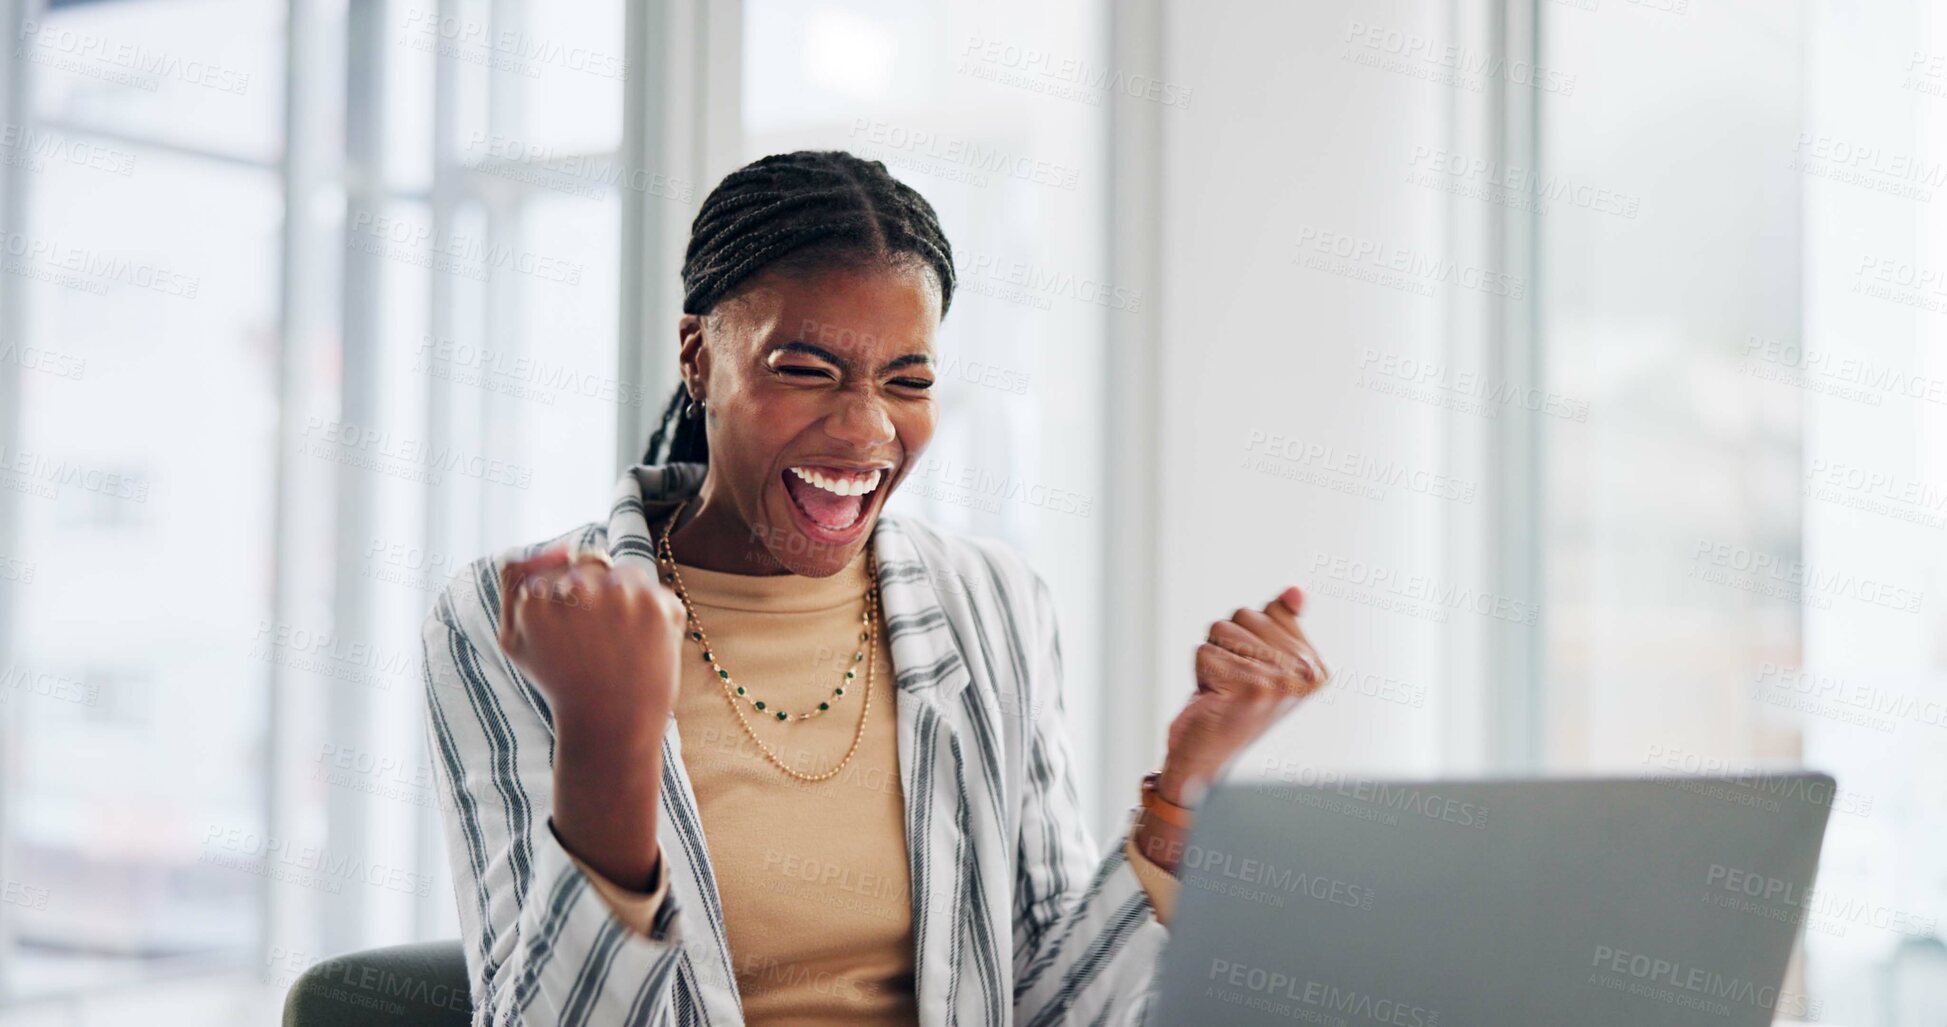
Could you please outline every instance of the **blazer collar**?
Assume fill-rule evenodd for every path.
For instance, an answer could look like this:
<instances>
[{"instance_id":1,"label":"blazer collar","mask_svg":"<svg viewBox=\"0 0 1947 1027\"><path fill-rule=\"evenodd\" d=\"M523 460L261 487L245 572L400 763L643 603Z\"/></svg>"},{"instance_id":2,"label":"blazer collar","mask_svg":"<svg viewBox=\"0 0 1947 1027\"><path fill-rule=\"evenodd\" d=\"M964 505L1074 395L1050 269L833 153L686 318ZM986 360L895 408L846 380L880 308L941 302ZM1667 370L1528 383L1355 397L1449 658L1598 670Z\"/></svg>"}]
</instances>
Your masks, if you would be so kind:
<instances>
[{"instance_id":1,"label":"blazer collar","mask_svg":"<svg viewBox=\"0 0 1947 1027\"><path fill-rule=\"evenodd\" d=\"M956 592L949 602L937 584L948 575L937 554L930 563L905 519L882 512L870 538L877 561L883 623L888 634L896 681L902 693L948 702L971 682L963 647L948 609L964 607L967 597ZM649 527L683 500L698 494L708 469L707 463L674 462L630 467L617 482L608 523L609 552L614 560L640 559L653 571L658 547Z\"/></svg>"}]
</instances>

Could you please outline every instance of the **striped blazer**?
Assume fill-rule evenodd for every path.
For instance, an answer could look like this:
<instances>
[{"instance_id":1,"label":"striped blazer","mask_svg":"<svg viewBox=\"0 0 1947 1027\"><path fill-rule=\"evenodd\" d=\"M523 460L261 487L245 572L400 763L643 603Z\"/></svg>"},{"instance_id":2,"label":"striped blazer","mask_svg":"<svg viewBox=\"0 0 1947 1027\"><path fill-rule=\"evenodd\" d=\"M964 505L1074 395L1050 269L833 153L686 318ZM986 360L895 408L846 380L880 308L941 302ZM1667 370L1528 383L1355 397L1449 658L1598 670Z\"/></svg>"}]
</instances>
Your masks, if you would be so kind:
<instances>
[{"instance_id":1,"label":"striped blazer","mask_svg":"<svg viewBox=\"0 0 1947 1027\"><path fill-rule=\"evenodd\" d=\"M1042 578L998 541L947 536L917 519L881 516L872 536L897 690L897 749L906 807L919 1019L925 1025L1137 1024L1148 1009L1153 968L1166 935L1120 845L1098 848L1083 825L1062 718L1061 661L1053 602ZM497 646L499 568L508 560L540 551L547 542L474 561L441 592L424 626L428 723L477 1023L547 1025L741 1025L742 1014L707 845L683 762L677 724L667 732L658 834L670 888L649 936L625 928L569 858L550 828L553 738L548 702ZM654 561L650 519L700 487L704 464L635 466L621 478L608 518L560 536L606 547L616 561Z\"/></svg>"}]
</instances>

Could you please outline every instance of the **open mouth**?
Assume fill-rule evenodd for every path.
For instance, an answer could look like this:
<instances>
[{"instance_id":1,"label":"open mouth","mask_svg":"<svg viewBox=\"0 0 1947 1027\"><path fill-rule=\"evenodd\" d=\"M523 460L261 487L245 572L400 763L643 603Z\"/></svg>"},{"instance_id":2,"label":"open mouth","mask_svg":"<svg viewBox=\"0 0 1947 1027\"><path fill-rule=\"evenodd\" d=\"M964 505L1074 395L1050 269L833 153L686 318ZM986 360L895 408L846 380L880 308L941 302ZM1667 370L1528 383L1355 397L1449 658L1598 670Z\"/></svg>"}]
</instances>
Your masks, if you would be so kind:
<instances>
[{"instance_id":1,"label":"open mouth","mask_svg":"<svg viewBox=\"0 0 1947 1027\"><path fill-rule=\"evenodd\" d=\"M781 473L785 488L808 534L830 542L846 542L862 524L879 488L890 472L879 469L861 470L800 464Z\"/></svg>"}]
</instances>

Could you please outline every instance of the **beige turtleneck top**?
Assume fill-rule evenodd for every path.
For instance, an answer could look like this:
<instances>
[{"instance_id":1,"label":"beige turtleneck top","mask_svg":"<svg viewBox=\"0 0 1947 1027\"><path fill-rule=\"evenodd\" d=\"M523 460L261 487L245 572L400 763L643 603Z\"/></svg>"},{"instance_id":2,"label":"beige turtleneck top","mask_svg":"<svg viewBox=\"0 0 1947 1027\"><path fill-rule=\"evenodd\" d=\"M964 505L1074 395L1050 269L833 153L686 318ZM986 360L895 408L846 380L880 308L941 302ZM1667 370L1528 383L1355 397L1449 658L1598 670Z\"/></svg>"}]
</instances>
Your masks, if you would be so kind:
<instances>
[{"instance_id":1,"label":"beige turtleneck top","mask_svg":"<svg viewBox=\"0 0 1947 1027\"><path fill-rule=\"evenodd\" d=\"M818 783L799 782L772 765L735 717L716 676L693 641L687 640L675 716L680 727L681 755L701 816L747 1023L753 1025L870 1025L915 1023L912 911L890 648L882 627L876 629L868 709L867 663L857 662L868 575L864 554L830 578L740 575L676 565L718 663L767 710L740 705L752 731L784 763L804 773L821 773L843 758L865 712L858 752L835 777ZM667 890L666 860L650 893L625 889L575 860L620 919L644 935ZM1125 850L1160 918L1167 922L1179 882L1125 842ZM832 709L808 720L779 723L769 713L806 711L825 701ZM845 681L846 668L857 668L857 679Z\"/></svg>"}]
</instances>

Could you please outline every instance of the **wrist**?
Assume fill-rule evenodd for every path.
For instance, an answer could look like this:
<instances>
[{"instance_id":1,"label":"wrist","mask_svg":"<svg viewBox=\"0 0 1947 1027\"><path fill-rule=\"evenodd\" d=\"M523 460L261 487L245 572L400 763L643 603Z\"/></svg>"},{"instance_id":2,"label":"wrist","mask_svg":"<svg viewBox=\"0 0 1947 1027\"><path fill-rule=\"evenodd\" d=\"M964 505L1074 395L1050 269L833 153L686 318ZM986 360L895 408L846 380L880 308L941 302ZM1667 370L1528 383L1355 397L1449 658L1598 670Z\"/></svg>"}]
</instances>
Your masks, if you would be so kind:
<instances>
[{"instance_id":1,"label":"wrist","mask_svg":"<svg viewBox=\"0 0 1947 1027\"><path fill-rule=\"evenodd\" d=\"M1216 777L1218 768L1203 766L1172 757L1167 757L1156 779L1156 792L1160 798L1176 806L1194 809L1201 801L1204 794Z\"/></svg>"},{"instance_id":2,"label":"wrist","mask_svg":"<svg viewBox=\"0 0 1947 1027\"><path fill-rule=\"evenodd\" d=\"M1138 815L1132 830L1132 839L1138 853L1170 874L1175 875L1187 842L1188 834L1186 829L1167 823L1144 809Z\"/></svg>"},{"instance_id":3,"label":"wrist","mask_svg":"<svg viewBox=\"0 0 1947 1027\"><path fill-rule=\"evenodd\" d=\"M557 811L549 816L549 827L558 843L585 872L625 892L648 894L655 891L660 872L660 845L653 832L633 844L616 844L615 840L603 836L599 826L595 828L577 827L568 811Z\"/></svg>"},{"instance_id":4,"label":"wrist","mask_svg":"<svg viewBox=\"0 0 1947 1027\"><path fill-rule=\"evenodd\" d=\"M625 765L637 765L651 754L659 760L667 717L646 716L633 711L626 715L617 716L608 711L588 712L558 707L553 714L557 767L564 757L574 757L589 763L604 763L613 760L629 761Z\"/></svg>"},{"instance_id":5,"label":"wrist","mask_svg":"<svg viewBox=\"0 0 1947 1027\"><path fill-rule=\"evenodd\" d=\"M646 890L642 883L652 880L660 855L657 834L662 773L662 731L628 720L593 724L573 715L557 716L553 769L554 791L550 821L561 844L601 876L630 890Z\"/></svg>"}]
</instances>

